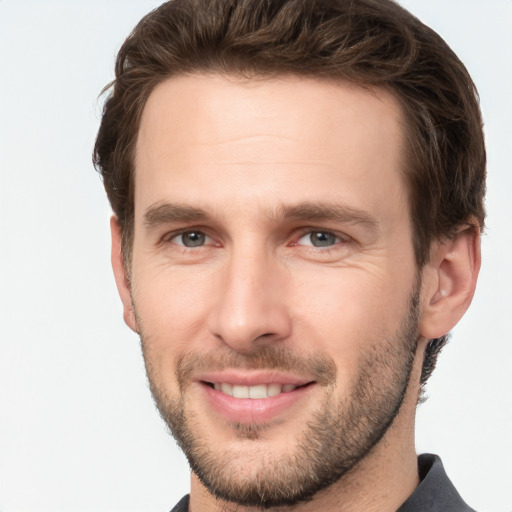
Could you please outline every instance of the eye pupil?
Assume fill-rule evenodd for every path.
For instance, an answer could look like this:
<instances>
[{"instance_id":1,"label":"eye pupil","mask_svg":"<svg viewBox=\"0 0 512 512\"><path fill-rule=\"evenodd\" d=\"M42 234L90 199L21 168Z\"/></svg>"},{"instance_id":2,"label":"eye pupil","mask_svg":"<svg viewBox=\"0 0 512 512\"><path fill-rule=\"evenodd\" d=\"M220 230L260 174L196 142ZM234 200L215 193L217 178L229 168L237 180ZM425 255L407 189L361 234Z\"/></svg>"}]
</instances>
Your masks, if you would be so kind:
<instances>
[{"instance_id":1,"label":"eye pupil","mask_svg":"<svg viewBox=\"0 0 512 512\"><path fill-rule=\"evenodd\" d=\"M324 247L334 245L336 242L336 237L334 234L326 232L315 232L310 234L310 239L312 244L317 247Z\"/></svg>"},{"instance_id":2,"label":"eye pupil","mask_svg":"<svg viewBox=\"0 0 512 512\"><path fill-rule=\"evenodd\" d=\"M187 247L197 247L203 245L205 242L205 235L200 232L188 232L181 235L183 244Z\"/></svg>"}]
</instances>

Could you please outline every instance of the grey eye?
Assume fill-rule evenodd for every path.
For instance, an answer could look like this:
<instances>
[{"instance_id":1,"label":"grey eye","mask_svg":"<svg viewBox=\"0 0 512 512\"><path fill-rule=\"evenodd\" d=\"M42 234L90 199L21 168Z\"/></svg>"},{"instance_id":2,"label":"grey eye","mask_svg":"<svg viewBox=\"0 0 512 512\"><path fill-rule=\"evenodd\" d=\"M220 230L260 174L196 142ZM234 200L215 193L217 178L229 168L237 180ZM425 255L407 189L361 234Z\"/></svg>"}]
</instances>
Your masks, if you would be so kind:
<instances>
[{"instance_id":1,"label":"grey eye","mask_svg":"<svg viewBox=\"0 0 512 512\"><path fill-rule=\"evenodd\" d=\"M311 232L303 236L298 242L299 246L300 245L319 247L329 247L336 244L336 243L340 242L340 238L332 233L328 232L314 231L316 232Z\"/></svg>"},{"instance_id":2,"label":"grey eye","mask_svg":"<svg viewBox=\"0 0 512 512\"><path fill-rule=\"evenodd\" d=\"M175 237L173 241L178 245L181 245L187 247L198 247L204 245L206 240L206 236L203 232L189 231L191 232L186 232L179 235Z\"/></svg>"},{"instance_id":3,"label":"grey eye","mask_svg":"<svg viewBox=\"0 0 512 512\"><path fill-rule=\"evenodd\" d=\"M309 235L312 245L316 247L324 247L333 245L337 243L338 237L331 233L325 232L314 232Z\"/></svg>"}]
</instances>

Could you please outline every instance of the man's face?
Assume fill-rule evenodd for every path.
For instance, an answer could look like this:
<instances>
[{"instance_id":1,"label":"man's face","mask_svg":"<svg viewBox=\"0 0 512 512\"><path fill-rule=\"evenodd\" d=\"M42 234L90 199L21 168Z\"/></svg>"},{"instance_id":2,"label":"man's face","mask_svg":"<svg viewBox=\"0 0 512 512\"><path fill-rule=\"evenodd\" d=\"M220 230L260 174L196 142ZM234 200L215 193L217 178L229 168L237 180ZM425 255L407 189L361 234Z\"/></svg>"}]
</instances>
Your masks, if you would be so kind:
<instances>
[{"instance_id":1,"label":"man's face","mask_svg":"<svg viewBox=\"0 0 512 512\"><path fill-rule=\"evenodd\" d=\"M136 150L134 243L131 273L131 292L136 318L127 321L141 334L148 376L157 403L203 484L221 499L248 504L276 505L304 499L337 480L377 444L398 412L406 390L416 348L419 293L406 191L403 181L402 120L397 102L384 91L371 92L348 84L290 78L246 82L214 76L175 77L159 85L151 95L143 113Z\"/></svg>"}]
</instances>

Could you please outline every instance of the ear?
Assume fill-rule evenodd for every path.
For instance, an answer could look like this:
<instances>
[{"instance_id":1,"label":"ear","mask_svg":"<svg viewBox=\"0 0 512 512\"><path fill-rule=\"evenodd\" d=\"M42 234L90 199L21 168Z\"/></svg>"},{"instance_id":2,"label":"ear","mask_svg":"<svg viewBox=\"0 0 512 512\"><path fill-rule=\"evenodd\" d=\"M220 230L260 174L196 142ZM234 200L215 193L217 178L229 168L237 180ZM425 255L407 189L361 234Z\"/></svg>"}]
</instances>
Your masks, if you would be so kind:
<instances>
[{"instance_id":1,"label":"ear","mask_svg":"<svg viewBox=\"0 0 512 512\"><path fill-rule=\"evenodd\" d=\"M438 338L448 333L458 322L462 317L471 303L474 293L481 262L481 236L476 220L470 227L464 226L452 237L435 243L432 248L430 260L424 268L422 274L422 310L419 325L420 335L427 339Z\"/></svg>"},{"instance_id":2,"label":"ear","mask_svg":"<svg viewBox=\"0 0 512 512\"><path fill-rule=\"evenodd\" d=\"M125 323L135 332L137 332L137 324L131 296L131 290L129 280L126 271L122 253L122 232L116 216L112 216L110 221L112 245L111 250L111 260L117 288L123 305L123 315Z\"/></svg>"}]
</instances>

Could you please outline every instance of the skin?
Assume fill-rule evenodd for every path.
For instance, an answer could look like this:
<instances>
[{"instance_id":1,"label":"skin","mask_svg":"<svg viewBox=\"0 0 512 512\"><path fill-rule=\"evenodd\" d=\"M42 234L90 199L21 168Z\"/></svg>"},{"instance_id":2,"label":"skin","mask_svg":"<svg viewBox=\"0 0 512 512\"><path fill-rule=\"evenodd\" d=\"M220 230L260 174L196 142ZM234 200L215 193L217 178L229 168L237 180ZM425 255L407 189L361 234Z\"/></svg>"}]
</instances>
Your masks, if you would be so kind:
<instances>
[{"instance_id":1,"label":"skin","mask_svg":"<svg viewBox=\"0 0 512 512\"><path fill-rule=\"evenodd\" d=\"M358 378L369 354L384 354L408 315L412 295L421 279L416 333L418 342L404 400L393 422L380 441L340 479L292 510L397 510L418 484L414 443L414 419L425 340L445 334L455 325L471 302L480 263L479 236L474 230L461 228L455 238L434 243L430 262L420 271L415 264L407 193L403 178L403 120L398 102L385 90L370 91L344 83L287 77L246 82L234 77L192 75L172 78L155 87L143 112L136 151L134 244L129 283L121 255L121 233L115 217L112 221L112 261L127 325L143 335L144 355L152 387L163 402L186 405L186 412L194 427L194 435L220 458L230 456L230 465L240 480L253 478L258 470L295 452L302 433L322 404L343 409L357 390ZM264 420L256 418L257 429L241 433L208 399L194 369L179 382L176 370L181 359L206 354L225 354L228 362L250 357L267 345L303 360L316 356L329 361L335 379L328 387L315 382L292 405ZM191 511L243 509L215 498L192 472ZM203 243L195 247L183 247L183 230L206 234ZM333 234L330 246L312 246L311 231ZM244 363L236 378L252 378L258 370ZM384 384L392 386L393 375L384 367L379 369ZM314 381L317 375L306 369L295 374ZM325 215L325 209L336 210L336 217ZM242 417L238 427L253 424Z\"/></svg>"}]
</instances>

